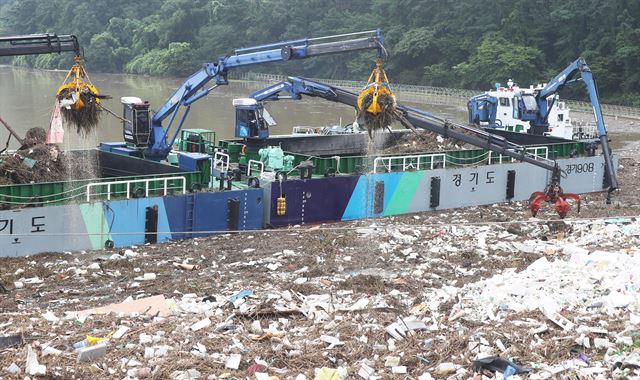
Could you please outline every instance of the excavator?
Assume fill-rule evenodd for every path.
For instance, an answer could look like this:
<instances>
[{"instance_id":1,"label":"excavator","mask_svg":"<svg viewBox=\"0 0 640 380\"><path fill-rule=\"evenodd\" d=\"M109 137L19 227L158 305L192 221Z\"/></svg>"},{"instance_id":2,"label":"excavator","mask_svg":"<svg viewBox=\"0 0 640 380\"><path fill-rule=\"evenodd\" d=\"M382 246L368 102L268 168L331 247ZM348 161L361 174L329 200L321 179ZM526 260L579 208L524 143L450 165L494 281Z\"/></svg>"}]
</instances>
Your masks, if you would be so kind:
<instances>
[{"instance_id":1,"label":"excavator","mask_svg":"<svg viewBox=\"0 0 640 380\"><path fill-rule=\"evenodd\" d=\"M56 99L64 117L67 121L76 125L78 132L87 131L97 126L101 99L105 98L92 83L82 63L81 49L77 37L73 35L60 35L48 34L38 34L0 37L0 56L19 56L70 52L74 53L74 64L68 72L63 82L56 91Z\"/></svg>"}]
</instances>

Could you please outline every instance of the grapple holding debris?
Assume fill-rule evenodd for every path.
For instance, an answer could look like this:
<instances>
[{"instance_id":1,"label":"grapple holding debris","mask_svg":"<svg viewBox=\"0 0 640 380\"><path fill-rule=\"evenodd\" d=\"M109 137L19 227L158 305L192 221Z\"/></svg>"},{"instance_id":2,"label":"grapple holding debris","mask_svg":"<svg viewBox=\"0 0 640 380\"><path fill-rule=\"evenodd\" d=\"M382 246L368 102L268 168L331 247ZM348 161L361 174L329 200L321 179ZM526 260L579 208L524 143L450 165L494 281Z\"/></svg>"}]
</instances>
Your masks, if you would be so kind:
<instances>
[{"instance_id":1,"label":"grapple holding debris","mask_svg":"<svg viewBox=\"0 0 640 380\"><path fill-rule=\"evenodd\" d=\"M374 131L383 129L391 125L396 117L396 100L395 96L391 90L386 73L382 67L382 61L379 57L376 61L376 66L372 72L364 89L359 93L357 101L359 122L367 128L370 137Z\"/></svg>"},{"instance_id":2,"label":"grapple holding debris","mask_svg":"<svg viewBox=\"0 0 640 380\"><path fill-rule=\"evenodd\" d=\"M554 203L556 211L561 218L565 218L570 210L570 206L566 199L574 199L577 203L577 212L579 213L580 209L581 199L579 195L571 193L564 193L562 188L560 185L560 173L559 168L556 167L556 169L552 175L552 179L542 192L534 192L529 199L531 212L534 217L536 216L541 206L542 202Z\"/></svg>"},{"instance_id":3,"label":"grapple holding debris","mask_svg":"<svg viewBox=\"0 0 640 380\"><path fill-rule=\"evenodd\" d=\"M76 55L74 65L69 71L64 82L59 88L56 95L60 103L61 112L66 122L76 125L79 134L81 132L87 133L97 126L99 119L100 107L100 100L108 97L99 94L98 90L91 82L84 68L81 63L81 57Z\"/></svg>"}]
</instances>

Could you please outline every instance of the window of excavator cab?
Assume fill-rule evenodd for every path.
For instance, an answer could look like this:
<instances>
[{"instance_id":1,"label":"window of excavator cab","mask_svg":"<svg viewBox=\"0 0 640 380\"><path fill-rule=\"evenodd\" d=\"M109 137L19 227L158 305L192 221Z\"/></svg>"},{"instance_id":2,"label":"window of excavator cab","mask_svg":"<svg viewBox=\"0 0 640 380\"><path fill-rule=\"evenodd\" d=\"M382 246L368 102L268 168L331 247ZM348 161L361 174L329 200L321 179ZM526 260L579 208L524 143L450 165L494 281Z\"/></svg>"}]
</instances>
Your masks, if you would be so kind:
<instances>
[{"instance_id":1,"label":"window of excavator cab","mask_svg":"<svg viewBox=\"0 0 640 380\"><path fill-rule=\"evenodd\" d=\"M500 106L510 106L510 100L509 98L501 97L499 99Z\"/></svg>"},{"instance_id":2,"label":"window of excavator cab","mask_svg":"<svg viewBox=\"0 0 640 380\"><path fill-rule=\"evenodd\" d=\"M557 116L559 122L565 121L564 120L564 114L558 114L558 118Z\"/></svg>"},{"instance_id":3,"label":"window of excavator cab","mask_svg":"<svg viewBox=\"0 0 640 380\"><path fill-rule=\"evenodd\" d=\"M257 121L256 112L255 110L248 110L247 114L247 118L250 123L252 122L256 122Z\"/></svg>"},{"instance_id":4,"label":"window of excavator cab","mask_svg":"<svg viewBox=\"0 0 640 380\"><path fill-rule=\"evenodd\" d=\"M538 109L536 101L534 96L530 95L524 95L523 94L522 99L524 106L524 110L527 112L537 112Z\"/></svg>"},{"instance_id":5,"label":"window of excavator cab","mask_svg":"<svg viewBox=\"0 0 640 380\"><path fill-rule=\"evenodd\" d=\"M247 111L242 109L237 109L236 112L236 118L238 123L242 125L247 125L248 120L247 119Z\"/></svg>"}]
</instances>

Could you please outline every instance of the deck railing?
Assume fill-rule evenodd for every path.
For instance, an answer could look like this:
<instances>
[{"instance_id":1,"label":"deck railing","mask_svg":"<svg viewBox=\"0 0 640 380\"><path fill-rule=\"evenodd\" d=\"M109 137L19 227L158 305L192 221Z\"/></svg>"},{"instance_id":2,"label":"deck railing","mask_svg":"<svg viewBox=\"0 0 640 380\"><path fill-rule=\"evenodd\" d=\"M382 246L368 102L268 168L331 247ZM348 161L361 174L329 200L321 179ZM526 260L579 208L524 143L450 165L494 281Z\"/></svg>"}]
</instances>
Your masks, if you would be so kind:
<instances>
[{"instance_id":1,"label":"deck railing","mask_svg":"<svg viewBox=\"0 0 640 380\"><path fill-rule=\"evenodd\" d=\"M444 168L446 167L446 158L445 154L439 153L433 154L406 155L400 156L388 156L378 157L374 159L373 173L377 173L381 167L385 172L404 171L416 171L430 169L432 170L437 167Z\"/></svg>"},{"instance_id":2,"label":"deck railing","mask_svg":"<svg viewBox=\"0 0 640 380\"><path fill-rule=\"evenodd\" d=\"M162 185L162 195L165 196L169 194L169 190L179 190L182 194L186 194L186 178L182 176L178 176L174 177L169 177L127 180L104 182L88 183L86 189L86 201L90 202L92 196L97 196L106 195L106 199L110 201L112 194L112 187L120 186L124 186L124 190L117 190L113 192L113 195L121 194L126 196L127 200L136 195L136 190L141 188L144 193L144 197L148 197L151 190L151 184ZM106 186L106 192L92 192L92 189ZM169 180L174 182L173 186L169 186ZM175 185L175 181L180 184ZM132 184L134 188L132 192Z\"/></svg>"}]
</instances>

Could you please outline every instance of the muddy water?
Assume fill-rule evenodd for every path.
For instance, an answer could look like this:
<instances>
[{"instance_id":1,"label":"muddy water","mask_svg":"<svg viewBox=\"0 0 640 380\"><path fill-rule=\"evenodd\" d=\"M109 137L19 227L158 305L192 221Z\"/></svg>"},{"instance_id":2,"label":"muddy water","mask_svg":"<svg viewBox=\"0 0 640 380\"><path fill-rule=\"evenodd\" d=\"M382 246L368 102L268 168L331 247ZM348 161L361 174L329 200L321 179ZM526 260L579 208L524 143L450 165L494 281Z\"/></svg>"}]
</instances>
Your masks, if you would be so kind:
<instances>
[{"instance_id":1,"label":"muddy water","mask_svg":"<svg viewBox=\"0 0 640 380\"><path fill-rule=\"evenodd\" d=\"M30 128L36 126L48 128L55 92L67 73L5 67L0 67L0 116L22 135ZM192 107L184 128L202 128L215 131L218 139L233 137L234 115L232 100L239 97L245 97L252 92L268 85L268 83L236 81L231 81L231 85L218 87L207 97L195 103ZM355 113L351 107L325 101L321 99L305 99L297 102L286 100L271 103L267 108L278 124L272 131L272 134L290 133L294 126L321 127L341 123L346 124L354 121ZM104 101L104 105L118 115L122 112L119 98L125 96L136 96L149 101L154 109L158 109L184 80L179 78L154 78L142 76L113 74L92 74L91 78L94 84L105 94L111 95L113 99ZM96 145L100 141L122 141L122 130L121 121L104 113L98 131L93 135L83 138L76 136L73 128L66 129L64 149L83 148ZM406 103L429 111L436 114L460 120L465 118L464 110L439 106L429 106ZM4 128L0 128L0 145L4 146L8 134Z\"/></svg>"}]
</instances>

